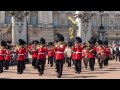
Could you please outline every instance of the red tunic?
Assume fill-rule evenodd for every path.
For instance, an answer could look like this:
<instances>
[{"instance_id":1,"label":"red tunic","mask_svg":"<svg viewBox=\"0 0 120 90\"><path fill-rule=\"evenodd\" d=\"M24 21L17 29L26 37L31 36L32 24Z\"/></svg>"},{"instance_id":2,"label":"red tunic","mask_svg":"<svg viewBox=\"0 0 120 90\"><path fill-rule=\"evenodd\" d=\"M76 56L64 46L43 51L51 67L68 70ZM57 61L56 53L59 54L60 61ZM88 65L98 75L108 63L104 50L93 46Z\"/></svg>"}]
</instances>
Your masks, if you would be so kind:
<instances>
[{"instance_id":1,"label":"red tunic","mask_svg":"<svg viewBox=\"0 0 120 90\"><path fill-rule=\"evenodd\" d=\"M83 59L84 61L87 56L88 58L88 55L89 51L87 50L85 50L83 54Z\"/></svg>"},{"instance_id":2,"label":"red tunic","mask_svg":"<svg viewBox=\"0 0 120 90\"><path fill-rule=\"evenodd\" d=\"M11 61L11 51L6 51L5 58L5 60L9 61L10 59Z\"/></svg>"},{"instance_id":3,"label":"red tunic","mask_svg":"<svg viewBox=\"0 0 120 90\"><path fill-rule=\"evenodd\" d=\"M25 56L26 50L25 48L19 48L16 52L18 55L17 60L20 61L25 60Z\"/></svg>"},{"instance_id":4,"label":"red tunic","mask_svg":"<svg viewBox=\"0 0 120 90\"><path fill-rule=\"evenodd\" d=\"M38 54L37 50L31 50L32 56L32 58L37 58Z\"/></svg>"},{"instance_id":5,"label":"red tunic","mask_svg":"<svg viewBox=\"0 0 120 90\"><path fill-rule=\"evenodd\" d=\"M55 47L55 59L58 60L64 60L65 56L64 58L64 54L65 46L64 45L60 45L60 46Z\"/></svg>"},{"instance_id":6,"label":"red tunic","mask_svg":"<svg viewBox=\"0 0 120 90\"><path fill-rule=\"evenodd\" d=\"M6 50L5 49L1 49L0 52L0 60L5 60L5 56Z\"/></svg>"},{"instance_id":7,"label":"red tunic","mask_svg":"<svg viewBox=\"0 0 120 90\"><path fill-rule=\"evenodd\" d=\"M95 58L95 54L94 54L96 50L96 47L92 48L94 49L91 49L88 55L89 58Z\"/></svg>"},{"instance_id":8,"label":"red tunic","mask_svg":"<svg viewBox=\"0 0 120 90\"><path fill-rule=\"evenodd\" d=\"M53 47L49 47L48 50L48 57L56 55L55 54L55 49Z\"/></svg>"},{"instance_id":9,"label":"red tunic","mask_svg":"<svg viewBox=\"0 0 120 90\"><path fill-rule=\"evenodd\" d=\"M108 47L106 48L105 46L104 51L105 55L108 56L109 56L110 52L110 48Z\"/></svg>"},{"instance_id":10,"label":"red tunic","mask_svg":"<svg viewBox=\"0 0 120 90\"><path fill-rule=\"evenodd\" d=\"M73 60L81 60L82 58L82 54L83 46L79 46L77 45L72 48L73 52Z\"/></svg>"},{"instance_id":11,"label":"red tunic","mask_svg":"<svg viewBox=\"0 0 120 90\"><path fill-rule=\"evenodd\" d=\"M47 48L45 47L40 47L38 50L38 54L37 58L38 60L42 59L45 60L46 58Z\"/></svg>"}]
</instances>

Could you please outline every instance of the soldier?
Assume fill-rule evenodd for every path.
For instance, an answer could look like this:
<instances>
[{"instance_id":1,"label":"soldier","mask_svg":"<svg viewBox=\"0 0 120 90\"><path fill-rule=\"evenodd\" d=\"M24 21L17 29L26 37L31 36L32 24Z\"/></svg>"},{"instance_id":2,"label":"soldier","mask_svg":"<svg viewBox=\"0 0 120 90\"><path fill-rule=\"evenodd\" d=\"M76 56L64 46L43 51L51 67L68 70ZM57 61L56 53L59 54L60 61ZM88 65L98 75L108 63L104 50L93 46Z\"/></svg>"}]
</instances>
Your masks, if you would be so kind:
<instances>
[{"instance_id":1,"label":"soldier","mask_svg":"<svg viewBox=\"0 0 120 90\"><path fill-rule=\"evenodd\" d=\"M35 70L37 67L37 61L36 63L38 54L37 50L37 46L39 43L39 41L35 40L37 41L33 41L33 43L32 47L29 51L32 56L32 65L34 68Z\"/></svg>"},{"instance_id":2,"label":"soldier","mask_svg":"<svg viewBox=\"0 0 120 90\"><path fill-rule=\"evenodd\" d=\"M46 58L47 48L45 46L46 42L44 38L41 38L40 41L40 46L38 46L37 51L38 51L37 62L37 66L39 74L40 75L42 75L44 73L45 65Z\"/></svg>"},{"instance_id":3,"label":"soldier","mask_svg":"<svg viewBox=\"0 0 120 90\"><path fill-rule=\"evenodd\" d=\"M100 69L104 68L103 67L104 59L106 58L104 52L103 43L100 39L98 42L97 50L97 54L99 66Z\"/></svg>"},{"instance_id":4,"label":"soldier","mask_svg":"<svg viewBox=\"0 0 120 90\"><path fill-rule=\"evenodd\" d=\"M49 44L48 51L48 65L50 61L51 66L50 67L54 66L53 65L53 63L55 52L54 47L52 42L49 42L48 46Z\"/></svg>"},{"instance_id":5,"label":"soldier","mask_svg":"<svg viewBox=\"0 0 120 90\"><path fill-rule=\"evenodd\" d=\"M82 45L82 41L80 37L76 37L76 41L74 47L72 49L74 54L74 58L73 59L75 64L75 68L76 72L74 72L80 74L81 70L81 66L82 54L83 46Z\"/></svg>"},{"instance_id":6,"label":"soldier","mask_svg":"<svg viewBox=\"0 0 120 90\"><path fill-rule=\"evenodd\" d=\"M18 63L17 61L17 74L22 74L25 67L24 64L25 64L24 60L25 62L25 55L26 51L24 47L24 46L26 43L24 40L20 39L19 40L19 47L16 48L16 52L18 56L17 59Z\"/></svg>"},{"instance_id":7,"label":"soldier","mask_svg":"<svg viewBox=\"0 0 120 90\"><path fill-rule=\"evenodd\" d=\"M96 48L94 47L95 43L96 42L90 41L89 51L88 55L89 59L90 70L93 71L94 71L95 60L95 56Z\"/></svg>"},{"instance_id":8,"label":"soldier","mask_svg":"<svg viewBox=\"0 0 120 90\"><path fill-rule=\"evenodd\" d=\"M4 72L3 71L3 64L5 60L5 52L6 54L5 46L7 45L5 41L1 41L0 52L0 73Z\"/></svg>"},{"instance_id":9,"label":"soldier","mask_svg":"<svg viewBox=\"0 0 120 90\"><path fill-rule=\"evenodd\" d=\"M6 49L5 58L5 70L9 70L9 63L12 57L11 58L12 53L10 49L11 48L10 45L7 45Z\"/></svg>"},{"instance_id":10,"label":"soldier","mask_svg":"<svg viewBox=\"0 0 120 90\"><path fill-rule=\"evenodd\" d=\"M64 53L65 47L63 43L64 39L63 35L59 34L56 34L55 41L56 39L57 44L55 46L55 54L56 66L58 75L56 76L59 78L61 78L63 69L63 65L65 57L64 58Z\"/></svg>"},{"instance_id":11,"label":"soldier","mask_svg":"<svg viewBox=\"0 0 120 90\"><path fill-rule=\"evenodd\" d=\"M68 67L71 67L71 62L72 50L72 43L69 41L66 48L65 47L65 52L64 52L66 56L67 64L68 62Z\"/></svg>"},{"instance_id":12,"label":"soldier","mask_svg":"<svg viewBox=\"0 0 120 90\"><path fill-rule=\"evenodd\" d=\"M106 58L104 61L104 66L108 66L109 57L110 53L110 47L108 45L108 41L104 41L104 47Z\"/></svg>"}]
</instances>

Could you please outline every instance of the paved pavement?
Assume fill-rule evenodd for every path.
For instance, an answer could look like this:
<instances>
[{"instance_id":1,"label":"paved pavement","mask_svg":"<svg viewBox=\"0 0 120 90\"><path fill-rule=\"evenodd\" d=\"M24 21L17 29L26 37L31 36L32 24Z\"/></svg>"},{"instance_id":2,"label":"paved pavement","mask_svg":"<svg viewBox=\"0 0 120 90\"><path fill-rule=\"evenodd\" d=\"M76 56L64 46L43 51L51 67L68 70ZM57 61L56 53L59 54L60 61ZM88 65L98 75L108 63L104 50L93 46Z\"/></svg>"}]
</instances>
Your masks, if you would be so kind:
<instances>
[{"instance_id":1,"label":"paved pavement","mask_svg":"<svg viewBox=\"0 0 120 90\"><path fill-rule=\"evenodd\" d=\"M82 72L80 74L76 74L74 70L74 65L71 66L73 67L67 67L66 63L65 65L64 63L63 73L62 77L59 79L120 79L120 62L115 62L117 61L113 60L109 62L109 66L107 67L102 68L104 69L100 69L98 68L98 64L96 61L95 70L96 71L90 71L88 67L88 69L85 68L83 62L82 65ZM45 71L43 75L41 76L38 75L38 71L37 70L32 68L31 64L27 64L26 67L27 67L23 74L19 74L15 73L18 71L16 71L17 67L15 66L10 66L9 70L8 71L6 70L5 69L3 73L0 73L0 79L58 79L57 77L57 73L55 71L55 64L54 67L49 67L51 66L46 64Z\"/></svg>"}]
</instances>

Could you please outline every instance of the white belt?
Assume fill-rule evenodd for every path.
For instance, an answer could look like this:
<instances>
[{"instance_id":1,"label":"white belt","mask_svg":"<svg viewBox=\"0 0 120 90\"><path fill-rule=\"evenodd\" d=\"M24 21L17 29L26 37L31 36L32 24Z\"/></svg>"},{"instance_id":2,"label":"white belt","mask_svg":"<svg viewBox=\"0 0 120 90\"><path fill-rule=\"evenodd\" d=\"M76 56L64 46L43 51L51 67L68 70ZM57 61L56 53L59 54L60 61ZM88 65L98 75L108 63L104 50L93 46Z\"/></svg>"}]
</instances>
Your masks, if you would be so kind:
<instances>
[{"instance_id":1,"label":"white belt","mask_svg":"<svg viewBox=\"0 0 120 90\"><path fill-rule=\"evenodd\" d=\"M25 55L23 54L17 54L20 55Z\"/></svg>"},{"instance_id":2,"label":"white belt","mask_svg":"<svg viewBox=\"0 0 120 90\"><path fill-rule=\"evenodd\" d=\"M44 53L37 53L40 54L46 54Z\"/></svg>"},{"instance_id":3,"label":"white belt","mask_svg":"<svg viewBox=\"0 0 120 90\"><path fill-rule=\"evenodd\" d=\"M62 52L55 52L58 53L64 53Z\"/></svg>"},{"instance_id":4,"label":"white belt","mask_svg":"<svg viewBox=\"0 0 120 90\"><path fill-rule=\"evenodd\" d=\"M0 54L1 55L6 55L4 54Z\"/></svg>"},{"instance_id":5,"label":"white belt","mask_svg":"<svg viewBox=\"0 0 120 90\"><path fill-rule=\"evenodd\" d=\"M76 53L83 53L81 52L73 52Z\"/></svg>"},{"instance_id":6,"label":"white belt","mask_svg":"<svg viewBox=\"0 0 120 90\"><path fill-rule=\"evenodd\" d=\"M5 55L8 56L12 56L10 55Z\"/></svg>"}]
</instances>

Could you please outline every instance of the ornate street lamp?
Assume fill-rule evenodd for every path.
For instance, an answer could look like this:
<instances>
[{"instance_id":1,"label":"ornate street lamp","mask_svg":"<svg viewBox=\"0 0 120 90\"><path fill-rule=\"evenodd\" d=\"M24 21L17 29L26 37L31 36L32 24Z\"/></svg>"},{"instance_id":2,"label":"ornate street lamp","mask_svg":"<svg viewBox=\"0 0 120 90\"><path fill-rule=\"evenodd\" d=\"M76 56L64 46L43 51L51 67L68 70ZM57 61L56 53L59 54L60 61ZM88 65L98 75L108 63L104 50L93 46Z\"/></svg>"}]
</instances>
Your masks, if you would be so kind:
<instances>
[{"instance_id":1,"label":"ornate street lamp","mask_svg":"<svg viewBox=\"0 0 120 90\"><path fill-rule=\"evenodd\" d=\"M101 20L101 24L98 31L98 36L99 38L97 39L104 41L105 41L105 32L106 32L102 22L102 19L104 11L99 11L100 16Z\"/></svg>"}]
</instances>

